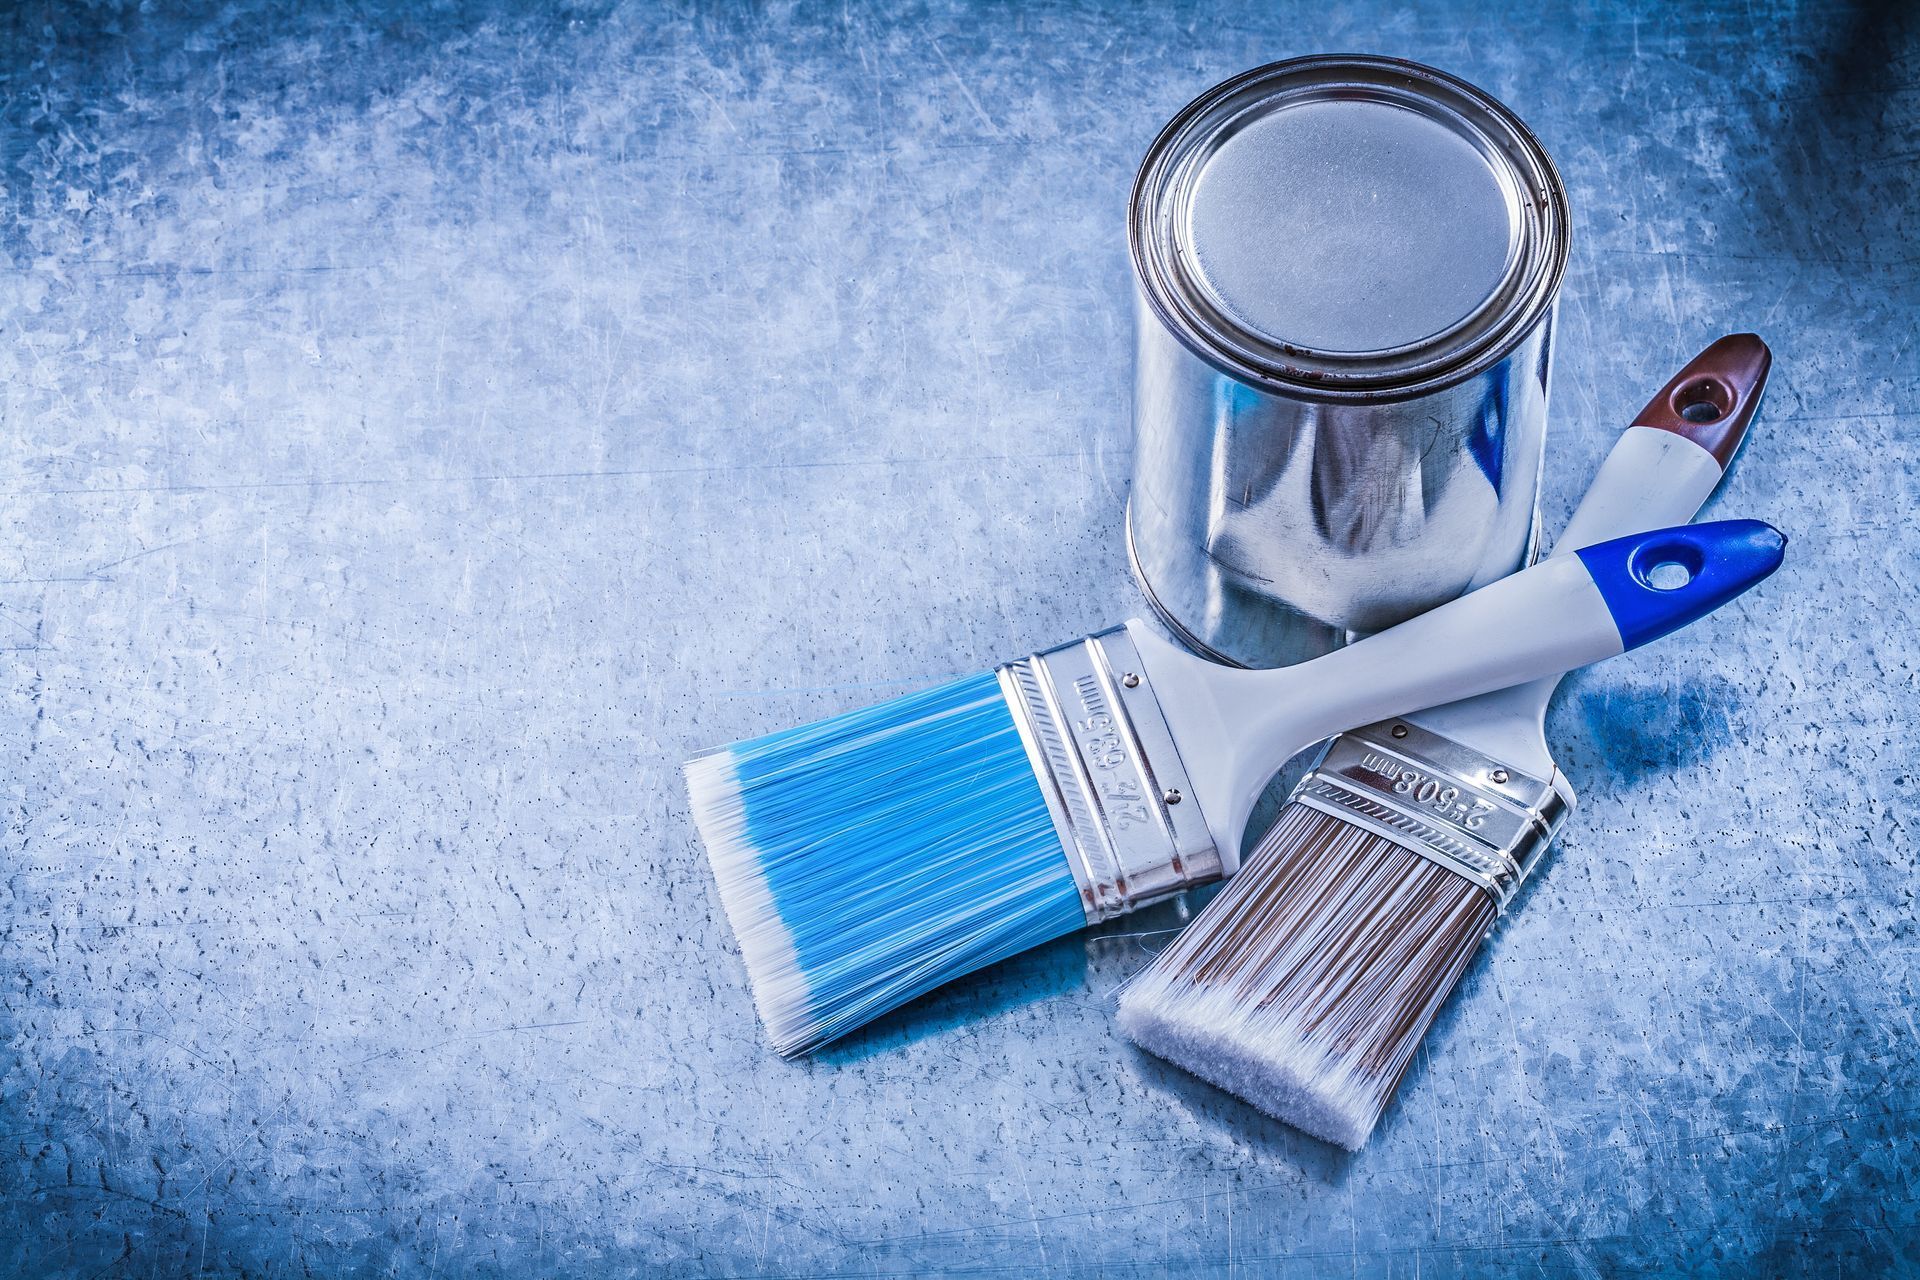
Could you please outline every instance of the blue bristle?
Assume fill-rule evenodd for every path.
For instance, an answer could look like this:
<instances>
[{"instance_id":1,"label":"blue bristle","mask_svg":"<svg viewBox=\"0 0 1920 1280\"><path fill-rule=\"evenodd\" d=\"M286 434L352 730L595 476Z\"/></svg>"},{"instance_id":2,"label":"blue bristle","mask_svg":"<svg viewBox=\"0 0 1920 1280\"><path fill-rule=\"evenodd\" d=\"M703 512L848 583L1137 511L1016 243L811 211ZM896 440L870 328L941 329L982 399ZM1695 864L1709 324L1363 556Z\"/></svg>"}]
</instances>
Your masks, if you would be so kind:
<instances>
[{"instance_id":1,"label":"blue bristle","mask_svg":"<svg viewBox=\"0 0 1920 1280\"><path fill-rule=\"evenodd\" d=\"M997 678L990 672L724 749L689 762L687 776L695 815L752 981L758 1006L776 1047L785 1055L810 1051L955 977L1085 926L1077 885Z\"/></svg>"}]
</instances>

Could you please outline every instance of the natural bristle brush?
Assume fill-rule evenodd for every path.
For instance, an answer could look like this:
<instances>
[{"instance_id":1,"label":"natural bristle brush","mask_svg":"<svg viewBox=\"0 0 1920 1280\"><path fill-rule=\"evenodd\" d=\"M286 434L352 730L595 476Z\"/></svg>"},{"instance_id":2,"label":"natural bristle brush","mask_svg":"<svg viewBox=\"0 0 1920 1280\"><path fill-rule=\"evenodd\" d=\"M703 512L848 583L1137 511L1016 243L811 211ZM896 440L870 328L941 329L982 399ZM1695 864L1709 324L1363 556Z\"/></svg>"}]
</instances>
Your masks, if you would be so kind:
<instances>
[{"instance_id":1,"label":"natural bristle brush","mask_svg":"<svg viewBox=\"0 0 1920 1280\"><path fill-rule=\"evenodd\" d=\"M1575 800L1548 751L1543 725L1556 676L1413 714L1402 712L1334 739L1234 881L1120 995L1118 1025L1134 1042L1311 1134L1356 1151L1366 1141L1422 1038L1498 916L1547 848ZM1771 355L1758 337L1746 333L1721 339L1701 353L1656 396L1616 444L1544 567L1585 560L1606 594L1613 538L1691 518L1708 499L1745 435L1764 387Z\"/></svg>"},{"instance_id":2,"label":"natural bristle brush","mask_svg":"<svg viewBox=\"0 0 1920 1280\"><path fill-rule=\"evenodd\" d=\"M770 1038L784 1055L812 1050L938 985L1014 953L1233 871L1251 808L1271 775L1299 750L1351 726L1573 669L1648 642L1697 619L1767 577L1782 561L1784 538L1762 522L1733 521L1628 537L1534 566L1377 635L1293 668L1254 671L1218 666L1172 645L1139 621L951 684L708 753L685 766L692 806ZM1654 585L1656 568L1681 565L1684 583Z\"/></svg>"}]
</instances>

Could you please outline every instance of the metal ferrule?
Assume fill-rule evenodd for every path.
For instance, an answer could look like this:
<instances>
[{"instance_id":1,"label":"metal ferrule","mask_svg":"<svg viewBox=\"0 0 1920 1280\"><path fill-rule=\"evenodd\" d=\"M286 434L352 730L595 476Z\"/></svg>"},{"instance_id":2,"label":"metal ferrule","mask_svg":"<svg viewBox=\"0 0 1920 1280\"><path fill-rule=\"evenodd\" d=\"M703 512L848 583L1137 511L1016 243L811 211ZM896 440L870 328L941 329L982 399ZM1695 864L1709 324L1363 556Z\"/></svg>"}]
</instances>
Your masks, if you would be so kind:
<instances>
[{"instance_id":1,"label":"metal ferrule","mask_svg":"<svg viewBox=\"0 0 1920 1280\"><path fill-rule=\"evenodd\" d=\"M1503 912L1552 841L1571 809L1567 799L1548 781L1518 773L1501 762L1407 721L1387 720L1333 738L1317 766L1297 785L1291 800L1376 833L1463 876L1485 890Z\"/></svg>"},{"instance_id":2,"label":"metal ferrule","mask_svg":"<svg viewBox=\"0 0 1920 1280\"><path fill-rule=\"evenodd\" d=\"M1222 864L1137 651L1124 627L1001 666L999 678L1078 884L1088 924L1100 923L1173 893L1221 878Z\"/></svg>"}]
</instances>

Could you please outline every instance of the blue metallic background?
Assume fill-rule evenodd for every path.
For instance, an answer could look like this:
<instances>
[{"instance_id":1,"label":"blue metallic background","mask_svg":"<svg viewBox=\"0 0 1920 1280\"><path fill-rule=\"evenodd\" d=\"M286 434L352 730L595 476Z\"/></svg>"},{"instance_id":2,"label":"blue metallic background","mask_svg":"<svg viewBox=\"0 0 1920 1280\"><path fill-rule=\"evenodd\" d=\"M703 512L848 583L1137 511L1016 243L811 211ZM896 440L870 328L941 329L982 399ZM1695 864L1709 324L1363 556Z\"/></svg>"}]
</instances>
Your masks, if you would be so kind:
<instances>
[{"instance_id":1,"label":"blue metallic background","mask_svg":"<svg viewBox=\"0 0 1920 1280\"><path fill-rule=\"evenodd\" d=\"M1914 922L1920 462L1920 49L1911 6L1414 4L439 6L17 3L0 14L0 414L0 887L0 1272L24 1275L1350 1275L1867 1274L1920 1270L1920 937ZM1372 50L1429 60L1502 96L1536 128L1568 179L1577 238L1562 308L1546 516L1557 524L1626 417L1694 351L1725 330L1759 330L1778 356L1768 405L1715 513L1769 517L1795 536L1786 571L1688 636L1573 679L1550 725L1585 807L1436 1030L1369 1150L1345 1157L1134 1051L1112 1031L1108 995L1178 923L1175 908L1037 951L906 1009L808 1064L767 1051L678 788L684 755L1063 641L1138 610L1119 535L1129 464L1126 185L1157 126L1201 87L1257 62L1318 50Z\"/></svg>"}]
</instances>

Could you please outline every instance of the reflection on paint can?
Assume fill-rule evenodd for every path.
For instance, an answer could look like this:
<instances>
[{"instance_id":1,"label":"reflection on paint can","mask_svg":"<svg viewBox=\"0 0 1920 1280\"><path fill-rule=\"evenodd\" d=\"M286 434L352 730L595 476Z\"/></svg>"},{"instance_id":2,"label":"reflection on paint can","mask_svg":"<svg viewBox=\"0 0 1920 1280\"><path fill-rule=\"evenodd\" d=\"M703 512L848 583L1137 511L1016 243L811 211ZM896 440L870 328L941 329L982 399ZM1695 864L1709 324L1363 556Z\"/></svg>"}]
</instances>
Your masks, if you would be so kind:
<instances>
[{"instance_id":1,"label":"reflection on paint can","mask_svg":"<svg viewBox=\"0 0 1920 1280\"><path fill-rule=\"evenodd\" d=\"M1133 188L1128 230L1136 280L1135 466L1127 529L1136 575L1165 622L1200 652L1247 666L1287 665L1337 647L1349 631L1377 631L1515 570L1532 553L1545 429L1554 307L1568 252L1568 208L1553 163L1521 122L1490 96L1443 73L1395 58L1315 56L1261 67L1211 89L1180 112L1151 147Z\"/></svg>"}]
</instances>

